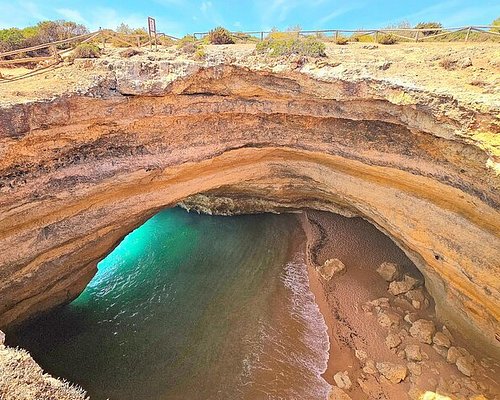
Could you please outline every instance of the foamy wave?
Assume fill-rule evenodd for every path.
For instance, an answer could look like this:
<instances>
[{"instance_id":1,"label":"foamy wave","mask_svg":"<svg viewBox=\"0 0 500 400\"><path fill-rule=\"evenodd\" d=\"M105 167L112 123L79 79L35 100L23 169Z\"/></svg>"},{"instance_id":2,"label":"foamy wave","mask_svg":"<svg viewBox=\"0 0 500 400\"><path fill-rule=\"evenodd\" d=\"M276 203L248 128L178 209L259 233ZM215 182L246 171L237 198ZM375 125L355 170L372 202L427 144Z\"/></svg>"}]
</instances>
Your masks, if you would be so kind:
<instances>
[{"instance_id":1,"label":"foamy wave","mask_svg":"<svg viewBox=\"0 0 500 400\"><path fill-rule=\"evenodd\" d=\"M287 315L278 321L268 321L261 319L258 325L258 334L245 339L249 350L243 362L242 372L240 376L242 387L252 388L251 393L260 392L265 399L326 399L331 387L321 376L326 370L328 361L329 341L326 324L310 290L308 276L303 254L297 254L294 260L285 265L281 279L287 293L285 305L281 311ZM290 383L287 387L287 392L283 393L283 382ZM285 326L291 322L294 328L291 330Z\"/></svg>"},{"instance_id":2,"label":"foamy wave","mask_svg":"<svg viewBox=\"0 0 500 400\"><path fill-rule=\"evenodd\" d=\"M330 386L321 376L326 370L328 365L329 351L330 345L327 326L313 295L310 289L308 273L303 254L298 253L294 261L290 262L286 265L283 280L284 285L291 291L293 300L290 304L292 314L302 320L307 329L306 333L303 335L302 340L307 346L313 356L309 358L304 359L305 364L315 372L320 381L324 383L328 393Z\"/></svg>"}]
</instances>

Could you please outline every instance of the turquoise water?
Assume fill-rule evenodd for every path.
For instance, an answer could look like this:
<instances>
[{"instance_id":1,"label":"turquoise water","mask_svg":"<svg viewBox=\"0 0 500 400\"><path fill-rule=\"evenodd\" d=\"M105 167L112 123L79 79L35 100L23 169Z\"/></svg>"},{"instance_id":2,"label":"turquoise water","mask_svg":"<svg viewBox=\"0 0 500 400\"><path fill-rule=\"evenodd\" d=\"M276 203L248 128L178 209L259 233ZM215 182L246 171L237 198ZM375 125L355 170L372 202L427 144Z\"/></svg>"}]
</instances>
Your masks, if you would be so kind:
<instances>
[{"instance_id":1,"label":"turquoise water","mask_svg":"<svg viewBox=\"0 0 500 400\"><path fill-rule=\"evenodd\" d=\"M28 349L47 372L81 385L93 399L317 399L326 398L329 386L319 375L326 367L328 343L324 322L309 290L303 253L292 251L293 232L298 231L295 219L288 215L263 215L228 217L202 216L175 208L161 212L126 237L118 247L98 265L98 273L85 290L75 301L23 327L17 333L17 344Z\"/></svg>"}]
</instances>

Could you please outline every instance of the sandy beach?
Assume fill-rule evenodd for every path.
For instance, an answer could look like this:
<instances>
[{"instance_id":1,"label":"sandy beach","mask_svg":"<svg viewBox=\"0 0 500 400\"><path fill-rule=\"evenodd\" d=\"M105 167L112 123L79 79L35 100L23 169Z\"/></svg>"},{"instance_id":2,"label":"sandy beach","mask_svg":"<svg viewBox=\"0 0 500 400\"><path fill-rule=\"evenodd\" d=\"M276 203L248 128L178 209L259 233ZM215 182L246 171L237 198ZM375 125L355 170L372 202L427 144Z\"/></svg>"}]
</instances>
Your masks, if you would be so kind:
<instances>
[{"instance_id":1,"label":"sandy beach","mask_svg":"<svg viewBox=\"0 0 500 400\"><path fill-rule=\"evenodd\" d=\"M352 219L325 212L306 210L299 218L307 238L308 269L311 289L327 325L330 339L330 346L328 367L323 376L328 383L336 386L335 374L345 372L352 383L351 387L343 389L353 399L417 399L426 392L443 394L452 399L491 398L497 394L497 386L491 374L498 366L489 365L492 370L488 372L484 369L476 372L475 379L468 378L457 370L456 366L447 362L430 344L421 343L408 333L410 325L404 318L422 319L435 321L433 301L423 288L429 305L417 310L403 296L392 296L388 291L388 284L376 270L384 261L398 264L403 272L423 282L423 277L402 251L386 236L369 223L359 218ZM406 370L406 378L397 384L390 382L375 366L379 362L400 366ZM345 270L327 280L320 275L319 268L329 259L340 259L345 266ZM409 346L418 346L421 361L409 360L405 352ZM388 338L398 337L399 344L391 349L388 343ZM388 299L388 307L378 307L385 302L377 300L382 298ZM394 322L385 323L386 316ZM454 337L457 342L463 344L460 338ZM475 395L487 395L484 397L471 397ZM443 327L435 322L438 330Z\"/></svg>"}]
</instances>

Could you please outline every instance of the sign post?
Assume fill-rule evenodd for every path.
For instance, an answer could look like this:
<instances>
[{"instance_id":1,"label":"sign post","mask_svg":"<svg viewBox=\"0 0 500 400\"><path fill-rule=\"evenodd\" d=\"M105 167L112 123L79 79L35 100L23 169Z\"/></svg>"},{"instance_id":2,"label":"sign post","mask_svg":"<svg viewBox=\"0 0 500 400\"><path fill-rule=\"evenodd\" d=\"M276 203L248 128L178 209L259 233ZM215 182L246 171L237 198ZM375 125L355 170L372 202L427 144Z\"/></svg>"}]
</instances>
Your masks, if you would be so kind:
<instances>
[{"instance_id":1,"label":"sign post","mask_svg":"<svg viewBox=\"0 0 500 400\"><path fill-rule=\"evenodd\" d=\"M148 30L150 41L150 47L152 50L153 40L153 36L154 38L155 50L157 50L157 37L156 22L154 18L150 17L148 17Z\"/></svg>"}]
</instances>

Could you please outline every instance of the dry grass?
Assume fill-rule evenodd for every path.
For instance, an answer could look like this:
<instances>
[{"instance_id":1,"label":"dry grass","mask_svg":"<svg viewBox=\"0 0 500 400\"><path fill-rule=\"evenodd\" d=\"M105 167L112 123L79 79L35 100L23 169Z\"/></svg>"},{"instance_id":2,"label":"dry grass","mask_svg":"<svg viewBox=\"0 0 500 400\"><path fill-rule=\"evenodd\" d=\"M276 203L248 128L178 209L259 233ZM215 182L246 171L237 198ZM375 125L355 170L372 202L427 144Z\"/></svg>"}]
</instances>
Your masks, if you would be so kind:
<instances>
[{"instance_id":1,"label":"dry grass","mask_svg":"<svg viewBox=\"0 0 500 400\"><path fill-rule=\"evenodd\" d=\"M44 374L42 370L29 354L24 350L10 348L0 345L0 400L84 400L88 399L84 391L80 388L63 381L54 378L47 374Z\"/></svg>"}]
</instances>

